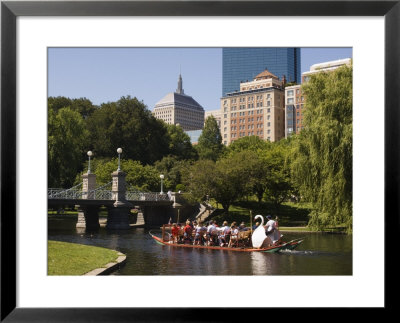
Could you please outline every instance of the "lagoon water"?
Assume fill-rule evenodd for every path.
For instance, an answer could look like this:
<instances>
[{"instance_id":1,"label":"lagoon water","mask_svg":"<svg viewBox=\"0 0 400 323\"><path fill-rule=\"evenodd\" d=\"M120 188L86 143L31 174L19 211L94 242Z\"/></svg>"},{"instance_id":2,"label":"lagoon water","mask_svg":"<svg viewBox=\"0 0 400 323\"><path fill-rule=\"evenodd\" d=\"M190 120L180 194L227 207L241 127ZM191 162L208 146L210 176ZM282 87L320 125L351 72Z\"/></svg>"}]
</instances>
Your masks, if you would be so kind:
<instances>
[{"instance_id":1,"label":"lagoon water","mask_svg":"<svg viewBox=\"0 0 400 323\"><path fill-rule=\"evenodd\" d=\"M301 233L284 233L284 241L304 237L304 241L297 249L273 254L254 252L250 253L216 250L200 250L185 248L173 248L157 244L150 236L147 229L141 228L119 231L108 231L104 228L100 228L97 232L87 232L83 229L75 228L76 218L59 216L48 219L48 239L104 247L117 250L127 255L126 265L112 275L352 275L352 236L343 234Z\"/></svg>"}]
</instances>

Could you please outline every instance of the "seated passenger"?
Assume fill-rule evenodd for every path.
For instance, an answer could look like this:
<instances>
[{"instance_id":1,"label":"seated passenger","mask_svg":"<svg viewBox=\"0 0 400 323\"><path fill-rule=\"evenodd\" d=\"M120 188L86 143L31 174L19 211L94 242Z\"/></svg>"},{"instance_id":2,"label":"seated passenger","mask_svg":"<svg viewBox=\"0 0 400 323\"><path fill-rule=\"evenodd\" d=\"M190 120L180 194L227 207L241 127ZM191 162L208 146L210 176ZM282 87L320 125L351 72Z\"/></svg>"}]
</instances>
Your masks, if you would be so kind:
<instances>
[{"instance_id":1,"label":"seated passenger","mask_svg":"<svg viewBox=\"0 0 400 323\"><path fill-rule=\"evenodd\" d=\"M252 228L253 231L259 226L260 222L256 222L255 226L254 224Z\"/></svg>"},{"instance_id":2,"label":"seated passenger","mask_svg":"<svg viewBox=\"0 0 400 323\"><path fill-rule=\"evenodd\" d=\"M192 233L193 229L191 225L190 224L190 220L187 220L186 222L186 226L184 228L184 242L188 242L190 243L192 239Z\"/></svg>"},{"instance_id":3,"label":"seated passenger","mask_svg":"<svg viewBox=\"0 0 400 323\"><path fill-rule=\"evenodd\" d=\"M175 224L177 223L174 223L172 224L171 233L173 241L173 243L178 243L179 233L179 227Z\"/></svg>"},{"instance_id":4,"label":"seated passenger","mask_svg":"<svg viewBox=\"0 0 400 323\"><path fill-rule=\"evenodd\" d=\"M234 224L237 222L233 222L231 225L230 230L231 232L230 239L228 247L232 247L236 245L237 245L238 241L238 235L239 231L237 226Z\"/></svg>"},{"instance_id":5,"label":"seated passenger","mask_svg":"<svg viewBox=\"0 0 400 323\"><path fill-rule=\"evenodd\" d=\"M218 239L220 246L222 247L227 245L229 238L230 231L230 227L228 225L227 221L224 221L222 226L218 232L219 232Z\"/></svg>"},{"instance_id":6,"label":"seated passenger","mask_svg":"<svg viewBox=\"0 0 400 323\"><path fill-rule=\"evenodd\" d=\"M203 235L205 231L204 229L205 229L201 222L199 222L197 226L195 228L195 235L193 244L195 245L199 245L203 243Z\"/></svg>"},{"instance_id":7,"label":"seated passenger","mask_svg":"<svg viewBox=\"0 0 400 323\"><path fill-rule=\"evenodd\" d=\"M238 227L239 231L247 231L250 229L248 228L247 228L244 222L242 222L239 227L239 229Z\"/></svg>"},{"instance_id":8,"label":"seated passenger","mask_svg":"<svg viewBox=\"0 0 400 323\"><path fill-rule=\"evenodd\" d=\"M217 229L215 225L213 220L211 220L210 222L209 220L209 225L207 228L207 244L209 245L213 245L216 243L217 237Z\"/></svg>"}]
</instances>

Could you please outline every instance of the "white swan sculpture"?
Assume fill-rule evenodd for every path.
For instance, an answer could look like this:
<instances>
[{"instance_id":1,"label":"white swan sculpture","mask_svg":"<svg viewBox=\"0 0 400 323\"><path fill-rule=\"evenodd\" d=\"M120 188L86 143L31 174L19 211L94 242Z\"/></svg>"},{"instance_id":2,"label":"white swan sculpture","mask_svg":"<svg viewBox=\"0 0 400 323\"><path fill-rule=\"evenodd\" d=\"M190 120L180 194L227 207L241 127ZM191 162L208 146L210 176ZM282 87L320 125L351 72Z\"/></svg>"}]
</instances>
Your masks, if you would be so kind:
<instances>
[{"instance_id":1,"label":"white swan sculpture","mask_svg":"<svg viewBox=\"0 0 400 323\"><path fill-rule=\"evenodd\" d=\"M252 242L253 248L260 248L263 244L264 240L268 237L267 236L265 233L264 223L264 219L262 215L256 215L254 219L261 218L261 223L254 231L252 235Z\"/></svg>"}]
</instances>

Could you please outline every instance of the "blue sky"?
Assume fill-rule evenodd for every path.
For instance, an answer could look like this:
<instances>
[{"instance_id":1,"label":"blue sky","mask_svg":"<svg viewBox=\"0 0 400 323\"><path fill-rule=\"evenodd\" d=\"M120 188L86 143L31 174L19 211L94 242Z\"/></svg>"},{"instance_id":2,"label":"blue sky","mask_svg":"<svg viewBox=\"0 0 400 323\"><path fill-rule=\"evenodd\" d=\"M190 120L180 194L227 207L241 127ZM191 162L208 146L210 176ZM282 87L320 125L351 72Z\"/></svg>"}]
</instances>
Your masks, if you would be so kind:
<instances>
[{"instance_id":1,"label":"blue sky","mask_svg":"<svg viewBox=\"0 0 400 323\"><path fill-rule=\"evenodd\" d=\"M219 101L222 89L222 48L48 48L48 96L63 96L71 98L78 98L85 97L97 105L111 101L117 101L120 97L129 95L143 101L151 109L162 98L168 93L176 90L179 73L182 73L184 94L190 95L207 110L214 110L219 108ZM301 68L302 72L308 71L312 64L344 58L352 57L352 48L301 48Z\"/></svg>"}]
</instances>

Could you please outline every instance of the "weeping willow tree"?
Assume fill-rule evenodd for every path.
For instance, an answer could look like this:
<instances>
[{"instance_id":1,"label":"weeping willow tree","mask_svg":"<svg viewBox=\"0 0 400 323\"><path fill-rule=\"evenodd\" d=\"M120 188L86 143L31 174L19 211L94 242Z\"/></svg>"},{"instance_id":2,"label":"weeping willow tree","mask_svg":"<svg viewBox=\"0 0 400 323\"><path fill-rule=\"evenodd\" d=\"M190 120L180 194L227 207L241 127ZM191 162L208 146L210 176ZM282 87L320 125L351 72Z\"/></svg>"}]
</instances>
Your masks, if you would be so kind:
<instances>
[{"instance_id":1,"label":"weeping willow tree","mask_svg":"<svg viewBox=\"0 0 400 323\"><path fill-rule=\"evenodd\" d=\"M293 179L299 190L302 197L313 204L313 209L308 226L315 229L320 229L329 226L345 225L348 232L352 232L352 67L345 66L331 72L323 72L315 74L302 88L307 100L304 115L304 121L305 127L297 137L293 139L291 167Z\"/></svg>"}]
</instances>

